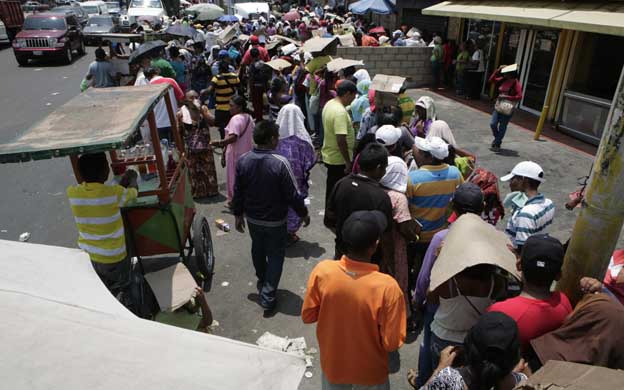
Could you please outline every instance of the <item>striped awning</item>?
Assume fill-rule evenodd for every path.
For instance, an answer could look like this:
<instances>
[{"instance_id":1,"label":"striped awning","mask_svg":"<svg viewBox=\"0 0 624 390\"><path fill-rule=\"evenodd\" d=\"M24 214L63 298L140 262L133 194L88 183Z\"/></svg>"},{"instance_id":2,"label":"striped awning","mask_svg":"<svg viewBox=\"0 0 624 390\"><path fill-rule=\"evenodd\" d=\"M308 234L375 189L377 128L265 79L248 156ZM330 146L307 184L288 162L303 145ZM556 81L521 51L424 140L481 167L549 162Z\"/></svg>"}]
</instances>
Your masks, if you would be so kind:
<instances>
[{"instance_id":1,"label":"striped awning","mask_svg":"<svg viewBox=\"0 0 624 390\"><path fill-rule=\"evenodd\" d=\"M478 1L459 0L455 1L445 1L422 10L422 13L426 15L457 17L523 24L553 28L583 31L613 35L624 36L624 2L615 1L609 2L563 2L541 1Z\"/></svg>"}]
</instances>

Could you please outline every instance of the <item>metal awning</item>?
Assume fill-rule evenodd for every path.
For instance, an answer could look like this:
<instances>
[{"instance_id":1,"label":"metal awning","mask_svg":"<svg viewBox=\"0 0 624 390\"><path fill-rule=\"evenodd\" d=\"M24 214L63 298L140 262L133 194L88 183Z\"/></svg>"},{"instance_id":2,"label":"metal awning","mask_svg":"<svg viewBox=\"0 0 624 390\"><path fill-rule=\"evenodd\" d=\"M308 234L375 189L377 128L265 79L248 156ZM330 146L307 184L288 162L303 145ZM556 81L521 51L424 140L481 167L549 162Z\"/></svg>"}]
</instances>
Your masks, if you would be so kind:
<instances>
[{"instance_id":1,"label":"metal awning","mask_svg":"<svg viewBox=\"0 0 624 390\"><path fill-rule=\"evenodd\" d=\"M477 1L460 0L456 1L445 1L422 10L423 15L445 16L497 21L555 28L624 36L624 2L600 2L596 3L582 2L569 2L531 1L524 2L516 1Z\"/></svg>"}]
</instances>

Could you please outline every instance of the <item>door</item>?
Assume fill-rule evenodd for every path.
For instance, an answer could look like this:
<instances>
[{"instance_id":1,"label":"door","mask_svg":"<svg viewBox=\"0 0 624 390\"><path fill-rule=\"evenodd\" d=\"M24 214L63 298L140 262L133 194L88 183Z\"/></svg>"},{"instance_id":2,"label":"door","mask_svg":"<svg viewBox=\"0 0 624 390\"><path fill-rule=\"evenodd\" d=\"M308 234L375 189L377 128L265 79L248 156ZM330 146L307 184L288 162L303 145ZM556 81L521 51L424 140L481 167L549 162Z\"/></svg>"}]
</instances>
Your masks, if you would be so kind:
<instances>
[{"instance_id":1,"label":"door","mask_svg":"<svg viewBox=\"0 0 624 390\"><path fill-rule=\"evenodd\" d=\"M527 41L527 48L524 58L520 80L523 87L523 98L520 105L521 108L537 115L541 114L547 92L552 70L558 39L558 31L550 30L533 30L528 32Z\"/></svg>"}]
</instances>

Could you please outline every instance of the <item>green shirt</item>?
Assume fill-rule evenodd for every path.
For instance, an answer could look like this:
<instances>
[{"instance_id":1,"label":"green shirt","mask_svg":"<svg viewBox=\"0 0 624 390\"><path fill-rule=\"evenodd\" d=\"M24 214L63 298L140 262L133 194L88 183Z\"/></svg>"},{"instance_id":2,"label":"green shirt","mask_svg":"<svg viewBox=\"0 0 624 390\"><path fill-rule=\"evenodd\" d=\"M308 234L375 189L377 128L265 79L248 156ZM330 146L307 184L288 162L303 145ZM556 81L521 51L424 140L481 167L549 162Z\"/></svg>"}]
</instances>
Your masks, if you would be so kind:
<instances>
[{"instance_id":1,"label":"green shirt","mask_svg":"<svg viewBox=\"0 0 624 390\"><path fill-rule=\"evenodd\" d=\"M461 73L463 73L464 69L470 58L470 55L468 51L463 51L458 54L458 55L456 59L456 72Z\"/></svg>"},{"instance_id":2,"label":"green shirt","mask_svg":"<svg viewBox=\"0 0 624 390\"><path fill-rule=\"evenodd\" d=\"M152 60L151 62L151 66L158 68L160 71L160 76L175 79L176 77L176 73L174 69L168 61L162 58L158 58L160 59Z\"/></svg>"},{"instance_id":3,"label":"green shirt","mask_svg":"<svg viewBox=\"0 0 624 390\"><path fill-rule=\"evenodd\" d=\"M336 138L337 135L346 135L349 158L352 159L355 139L354 131L351 120L347 110L336 97L327 103L324 108L322 114L322 119L324 130L324 140L321 152L324 163L331 165L343 165L346 163L340 151Z\"/></svg>"}]
</instances>

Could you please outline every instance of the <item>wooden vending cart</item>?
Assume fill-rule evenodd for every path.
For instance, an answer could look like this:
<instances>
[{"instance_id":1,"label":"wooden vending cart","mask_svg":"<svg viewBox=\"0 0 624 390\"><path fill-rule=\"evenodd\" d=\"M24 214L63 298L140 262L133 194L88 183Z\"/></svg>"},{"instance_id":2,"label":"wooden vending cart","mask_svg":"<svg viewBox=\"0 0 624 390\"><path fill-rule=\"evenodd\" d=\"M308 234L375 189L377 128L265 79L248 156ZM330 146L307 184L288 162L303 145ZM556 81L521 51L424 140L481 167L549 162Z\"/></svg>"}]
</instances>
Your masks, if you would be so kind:
<instances>
[{"instance_id":1,"label":"wooden vending cart","mask_svg":"<svg viewBox=\"0 0 624 390\"><path fill-rule=\"evenodd\" d=\"M127 250L130 256L138 258L140 264L143 257L167 254L177 254L204 290L209 291L214 267L214 256L209 225L206 219L197 213L191 192L183 140L177 127L168 84L143 86L90 89L67 102L29 129L19 135L11 142L0 145L0 163L14 163L63 157L70 157L77 182L82 182L77 166L78 156L85 153L108 152L113 174L120 174L128 168L137 167L141 175L138 198L122 208L127 240ZM170 117L175 147L167 154L163 153L156 125L154 109L162 98ZM124 152L135 145L135 140L140 139L139 128L147 120L153 149L134 156Z\"/></svg>"}]
</instances>

